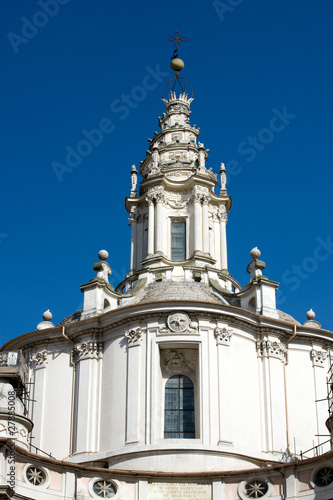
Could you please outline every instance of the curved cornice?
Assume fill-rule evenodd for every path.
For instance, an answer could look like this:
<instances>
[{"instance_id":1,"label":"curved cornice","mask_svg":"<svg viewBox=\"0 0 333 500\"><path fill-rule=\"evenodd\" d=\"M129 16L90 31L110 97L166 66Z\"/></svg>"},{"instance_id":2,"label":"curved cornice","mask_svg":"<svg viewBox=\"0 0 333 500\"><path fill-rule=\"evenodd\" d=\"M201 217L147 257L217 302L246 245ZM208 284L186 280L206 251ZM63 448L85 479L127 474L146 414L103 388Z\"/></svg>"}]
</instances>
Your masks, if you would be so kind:
<instances>
[{"instance_id":1,"label":"curved cornice","mask_svg":"<svg viewBox=\"0 0 333 500\"><path fill-rule=\"evenodd\" d=\"M99 340L106 334L134 322L144 322L148 319L159 319L174 311L181 310L203 319L209 318L213 322L222 321L258 335L275 335L281 339L287 341L294 335L294 328L296 328L296 336L292 341L293 345L301 341L310 345L316 343L326 348L333 349L333 333L327 330L308 327L290 322L261 315L230 305L188 301L170 300L172 301L156 301L148 303L140 303L123 306L98 316L93 317L49 329L33 331L17 337L4 344L0 351L26 349L38 346L57 343L68 343L67 337L72 341L77 341L85 337L92 336ZM63 334L65 328L66 338Z\"/></svg>"}]
</instances>

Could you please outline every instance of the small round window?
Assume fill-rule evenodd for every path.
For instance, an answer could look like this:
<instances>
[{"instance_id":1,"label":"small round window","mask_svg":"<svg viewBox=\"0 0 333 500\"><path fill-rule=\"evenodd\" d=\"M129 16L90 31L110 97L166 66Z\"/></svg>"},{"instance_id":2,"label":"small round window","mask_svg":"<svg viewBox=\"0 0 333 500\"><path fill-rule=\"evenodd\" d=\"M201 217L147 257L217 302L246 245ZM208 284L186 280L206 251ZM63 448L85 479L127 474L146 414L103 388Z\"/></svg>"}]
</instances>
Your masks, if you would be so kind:
<instances>
[{"instance_id":1,"label":"small round window","mask_svg":"<svg viewBox=\"0 0 333 500\"><path fill-rule=\"evenodd\" d=\"M93 484L93 490L96 495L101 498L111 498L115 496L117 490L115 485L109 481L103 480L102 479L97 481Z\"/></svg>"},{"instance_id":2,"label":"small round window","mask_svg":"<svg viewBox=\"0 0 333 500\"><path fill-rule=\"evenodd\" d=\"M45 483L46 481L46 474L44 470L42 468L34 466L29 466L26 470L26 476L28 481L35 486L39 486Z\"/></svg>"},{"instance_id":3,"label":"small round window","mask_svg":"<svg viewBox=\"0 0 333 500\"><path fill-rule=\"evenodd\" d=\"M260 498L264 497L268 491L268 485L266 482L259 480L252 480L254 481L247 482L244 487L246 497L253 499Z\"/></svg>"},{"instance_id":4,"label":"small round window","mask_svg":"<svg viewBox=\"0 0 333 500\"><path fill-rule=\"evenodd\" d=\"M324 487L327 486L333 482L333 468L329 467L323 467L316 472L313 480L316 486L320 487Z\"/></svg>"}]
</instances>

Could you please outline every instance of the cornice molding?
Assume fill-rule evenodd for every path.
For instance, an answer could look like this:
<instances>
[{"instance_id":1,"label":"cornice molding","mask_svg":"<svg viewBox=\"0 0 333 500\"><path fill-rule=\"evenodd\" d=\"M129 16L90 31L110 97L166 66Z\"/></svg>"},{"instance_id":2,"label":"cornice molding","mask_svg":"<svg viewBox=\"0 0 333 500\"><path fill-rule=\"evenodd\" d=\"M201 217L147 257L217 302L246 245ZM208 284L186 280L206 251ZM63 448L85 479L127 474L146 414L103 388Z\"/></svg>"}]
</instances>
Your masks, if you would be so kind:
<instances>
[{"instance_id":1,"label":"cornice molding","mask_svg":"<svg viewBox=\"0 0 333 500\"><path fill-rule=\"evenodd\" d=\"M272 335L287 343L293 335L294 323L267 318L231 305L219 305L200 302L196 303L187 301L180 302L174 301L167 302L157 301L149 304L133 304L124 306L99 316L66 324L66 338L62 334L62 329L60 325L50 330L31 332L7 342L3 347L3 351L15 351L21 349L25 351L29 348L38 350L42 344L46 347L56 344L67 344L70 352L70 342L82 342L84 337L88 337L102 340L104 335L126 326L134 320L142 323L152 319L159 321L176 309L181 303L183 311L195 314L196 318L205 320L210 319L215 325L219 322L226 323L234 328L238 328L258 337ZM310 329L297 325L297 335L292 341L292 346L302 343L310 346L314 344L325 350L333 350L332 332L321 329ZM206 310L199 310L204 306Z\"/></svg>"}]
</instances>

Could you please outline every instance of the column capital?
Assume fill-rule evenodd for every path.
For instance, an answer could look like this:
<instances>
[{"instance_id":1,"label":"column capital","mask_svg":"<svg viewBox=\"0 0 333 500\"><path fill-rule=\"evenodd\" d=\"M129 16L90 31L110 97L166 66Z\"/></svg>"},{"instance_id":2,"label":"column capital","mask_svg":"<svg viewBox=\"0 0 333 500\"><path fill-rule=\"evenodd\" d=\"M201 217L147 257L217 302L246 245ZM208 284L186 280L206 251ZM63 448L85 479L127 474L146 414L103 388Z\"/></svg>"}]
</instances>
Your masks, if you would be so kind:
<instances>
[{"instance_id":1,"label":"column capital","mask_svg":"<svg viewBox=\"0 0 333 500\"><path fill-rule=\"evenodd\" d=\"M203 195L201 196L202 204L204 205L208 205L211 200L211 197L208 195Z\"/></svg>"},{"instance_id":2,"label":"column capital","mask_svg":"<svg viewBox=\"0 0 333 500\"><path fill-rule=\"evenodd\" d=\"M233 330L231 329L216 327L214 331L214 336L216 340L216 345L230 345L231 338L233 333Z\"/></svg>"},{"instance_id":3,"label":"column capital","mask_svg":"<svg viewBox=\"0 0 333 500\"><path fill-rule=\"evenodd\" d=\"M219 215L218 213L218 217L220 221L221 222L227 222L228 218L228 214L226 213L220 213Z\"/></svg>"},{"instance_id":4,"label":"column capital","mask_svg":"<svg viewBox=\"0 0 333 500\"><path fill-rule=\"evenodd\" d=\"M285 361L286 354L287 350L284 344L280 342L276 341L264 340L257 340L256 345L257 353L258 357L269 357L276 358L283 362Z\"/></svg>"},{"instance_id":5,"label":"column capital","mask_svg":"<svg viewBox=\"0 0 333 500\"><path fill-rule=\"evenodd\" d=\"M72 351L74 356L74 361L76 362L87 359L99 359L103 357L103 343L92 340L82 342L75 345Z\"/></svg>"},{"instance_id":6,"label":"column capital","mask_svg":"<svg viewBox=\"0 0 333 500\"><path fill-rule=\"evenodd\" d=\"M128 343L128 347L140 346L142 341L144 331L145 330L139 327L135 329L131 329L125 332L125 336L127 339Z\"/></svg>"},{"instance_id":7,"label":"column capital","mask_svg":"<svg viewBox=\"0 0 333 500\"><path fill-rule=\"evenodd\" d=\"M310 353L310 357L312 361L314 367L316 366L318 367L325 368L326 364L325 362L327 358L327 351L323 351L312 349Z\"/></svg>"},{"instance_id":8,"label":"column capital","mask_svg":"<svg viewBox=\"0 0 333 500\"><path fill-rule=\"evenodd\" d=\"M148 194L145 199L145 200L148 204L149 205L154 205L155 198L154 194Z\"/></svg>"},{"instance_id":9,"label":"column capital","mask_svg":"<svg viewBox=\"0 0 333 500\"><path fill-rule=\"evenodd\" d=\"M41 351L36 353L32 355L29 359L30 363L33 364L36 370L39 369L46 368L46 367L48 363L48 354L47 350L43 350Z\"/></svg>"},{"instance_id":10,"label":"column capital","mask_svg":"<svg viewBox=\"0 0 333 500\"><path fill-rule=\"evenodd\" d=\"M156 203L164 203L165 201L165 196L163 192L159 192L155 194L155 199Z\"/></svg>"}]
</instances>

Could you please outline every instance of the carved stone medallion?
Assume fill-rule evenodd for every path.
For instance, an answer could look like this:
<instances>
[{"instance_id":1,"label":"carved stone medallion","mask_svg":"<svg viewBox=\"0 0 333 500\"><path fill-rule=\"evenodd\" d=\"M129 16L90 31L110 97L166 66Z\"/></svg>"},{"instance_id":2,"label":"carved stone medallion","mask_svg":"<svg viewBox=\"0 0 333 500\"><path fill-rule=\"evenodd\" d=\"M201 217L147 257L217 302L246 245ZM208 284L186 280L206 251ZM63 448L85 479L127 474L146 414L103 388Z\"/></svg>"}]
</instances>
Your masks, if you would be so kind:
<instances>
[{"instance_id":1,"label":"carved stone medallion","mask_svg":"<svg viewBox=\"0 0 333 500\"><path fill-rule=\"evenodd\" d=\"M176 332L185 332L188 328L190 323L190 319L186 313L182 312L174 312L169 315L167 319L167 324L171 331Z\"/></svg>"}]
</instances>

